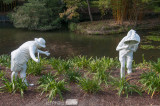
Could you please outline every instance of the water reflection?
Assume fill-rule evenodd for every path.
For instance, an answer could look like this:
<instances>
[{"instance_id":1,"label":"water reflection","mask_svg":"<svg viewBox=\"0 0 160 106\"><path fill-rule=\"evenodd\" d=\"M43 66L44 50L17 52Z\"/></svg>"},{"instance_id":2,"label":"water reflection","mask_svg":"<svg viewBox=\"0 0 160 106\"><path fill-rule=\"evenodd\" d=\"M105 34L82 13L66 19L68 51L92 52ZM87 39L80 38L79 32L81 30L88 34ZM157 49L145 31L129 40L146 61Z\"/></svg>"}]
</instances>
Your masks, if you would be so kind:
<instances>
[{"instance_id":1,"label":"water reflection","mask_svg":"<svg viewBox=\"0 0 160 106\"><path fill-rule=\"evenodd\" d=\"M51 58L52 56L56 57L60 57L64 58L69 56L84 55L96 57L95 56L101 57L104 56L115 57L119 56L117 51L115 51L116 47L121 39L125 36L125 34L113 35L106 36L102 36L96 35L97 36L86 35L82 35L64 31L60 32L47 32L31 31L20 29L16 29L12 27L0 27L0 54L10 54L10 52L17 48L23 43L26 41L31 40L32 40L36 37L43 37L47 42L47 48L45 48L51 52ZM134 61L135 59L136 63L142 61L142 54L144 54L146 59L149 60L156 60L157 57L158 59L160 52L160 50L143 50L139 48L137 52L135 53L134 54ZM141 39L144 34L142 33L140 33L141 37Z\"/></svg>"}]
</instances>

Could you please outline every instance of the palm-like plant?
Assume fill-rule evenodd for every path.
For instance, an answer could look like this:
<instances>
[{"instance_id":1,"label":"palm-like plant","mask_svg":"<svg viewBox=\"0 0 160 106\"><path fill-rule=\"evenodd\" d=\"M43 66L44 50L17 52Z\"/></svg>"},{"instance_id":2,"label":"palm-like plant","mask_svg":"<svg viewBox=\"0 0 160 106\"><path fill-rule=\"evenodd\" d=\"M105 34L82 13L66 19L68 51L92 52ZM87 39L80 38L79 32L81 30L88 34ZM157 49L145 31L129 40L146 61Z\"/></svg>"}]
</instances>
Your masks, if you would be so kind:
<instances>
[{"instance_id":1,"label":"palm-like plant","mask_svg":"<svg viewBox=\"0 0 160 106\"><path fill-rule=\"evenodd\" d=\"M101 82L97 81L99 80L93 79L94 80L87 78L77 78L78 80L78 85L80 85L81 89L88 93L95 93L99 91L100 90L101 90L100 86Z\"/></svg>"},{"instance_id":2,"label":"palm-like plant","mask_svg":"<svg viewBox=\"0 0 160 106\"><path fill-rule=\"evenodd\" d=\"M143 86L143 89L149 94L151 94L151 99L153 97L156 92L160 92L160 73L157 74L156 72L152 71L148 72L146 72L141 75L140 83L141 82Z\"/></svg>"},{"instance_id":3,"label":"palm-like plant","mask_svg":"<svg viewBox=\"0 0 160 106\"><path fill-rule=\"evenodd\" d=\"M0 63L1 65L6 67L10 67L10 60L11 60L9 55L1 55L0 58Z\"/></svg>"},{"instance_id":4,"label":"palm-like plant","mask_svg":"<svg viewBox=\"0 0 160 106\"><path fill-rule=\"evenodd\" d=\"M27 66L28 64L27 70L27 74L40 75L44 66L45 60L45 59L40 58L40 62L38 63L34 62L36 61L30 60L28 61Z\"/></svg>"},{"instance_id":5,"label":"palm-like plant","mask_svg":"<svg viewBox=\"0 0 160 106\"><path fill-rule=\"evenodd\" d=\"M128 82L129 81L124 78L120 79L121 80L114 78L113 77L113 82L112 80L111 84L114 88L115 89L118 91L118 95L121 96L123 94L125 94L128 99L129 92L131 94L134 92L139 93L137 94L142 95L141 91L136 85L132 85Z\"/></svg>"},{"instance_id":6,"label":"palm-like plant","mask_svg":"<svg viewBox=\"0 0 160 106\"><path fill-rule=\"evenodd\" d=\"M140 79L141 77L140 81L142 83L143 87L143 89L149 94L151 94L151 99L153 97L156 92L160 92L160 59L159 57L157 62L151 62L152 68L153 69L148 72L144 72L141 76Z\"/></svg>"},{"instance_id":7,"label":"palm-like plant","mask_svg":"<svg viewBox=\"0 0 160 106\"><path fill-rule=\"evenodd\" d=\"M75 70L66 70L66 74L65 75L67 78L69 82L77 82L78 80L76 79L81 77L81 73L79 71Z\"/></svg>"},{"instance_id":8,"label":"palm-like plant","mask_svg":"<svg viewBox=\"0 0 160 106\"><path fill-rule=\"evenodd\" d=\"M38 89L42 90L42 94L41 92L42 95L45 91L47 94L48 92L47 97L49 97L49 101L52 101L53 97L54 97L58 94L60 97L60 99L63 99L62 92L68 90L65 86L66 83L65 80L57 81L54 77L48 76L49 77L44 77L48 79L44 79L42 80L41 78L40 84L38 88Z\"/></svg>"},{"instance_id":9,"label":"palm-like plant","mask_svg":"<svg viewBox=\"0 0 160 106\"><path fill-rule=\"evenodd\" d=\"M26 91L28 87L27 86L23 81L23 80L18 77L17 78L16 80L13 80L13 82L11 82L7 79L3 77L2 78L2 79L4 86L2 86L0 87L0 91L12 93L13 91L13 93L18 92L20 92L22 97L23 97L24 93L24 91Z\"/></svg>"}]
</instances>

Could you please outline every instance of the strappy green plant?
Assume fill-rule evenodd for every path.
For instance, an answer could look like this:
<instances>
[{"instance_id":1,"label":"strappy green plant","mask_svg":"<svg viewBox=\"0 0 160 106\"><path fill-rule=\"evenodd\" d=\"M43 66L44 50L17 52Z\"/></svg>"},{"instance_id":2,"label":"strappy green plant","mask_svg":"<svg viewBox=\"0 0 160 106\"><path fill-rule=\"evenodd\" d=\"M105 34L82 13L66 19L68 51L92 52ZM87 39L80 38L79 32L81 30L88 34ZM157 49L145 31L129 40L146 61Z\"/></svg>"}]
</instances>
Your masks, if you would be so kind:
<instances>
[{"instance_id":1,"label":"strappy green plant","mask_svg":"<svg viewBox=\"0 0 160 106\"><path fill-rule=\"evenodd\" d=\"M38 84L44 84L48 83L50 79L54 80L56 77L57 76L50 74L52 73L49 73L44 75L38 80Z\"/></svg>"},{"instance_id":2,"label":"strappy green plant","mask_svg":"<svg viewBox=\"0 0 160 106\"><path fill-rule=\"evenodd\" d=\"M2 79L5 75L5 73L2 69L0 72L0 79Z\"/></svg>"},{"instance_id":3,"label":"strappy green plant","mask_svg":"<svg viewBox=\"0 0 160 106\"><path fill-rule=\"evenodd\" d=\"M76 56L70 60L72 61L74 67L76 68L83 69L88 68L89 63L92 59L92 57L88 58L85 56Z\"/></svg>"},{"instance_id":4,"label":"strappy green plant","mask_svg":"<svg viewBox=\"0 0 160 106\"><path fill-rule=\"evenodd\" d=\"M59 59L53 58L50 59L50 64L51 64L53 68L57 70L58 74L60 74L64 71L67 70L72 67L70 63L70 61L67 61L63 59L57 58Z\"/></svg>"},{"instance_id":5,"label":"strappy green plant","mask_svg":"<svg viewBox=\"0 0 160 106\"><path fill-rule=\"evenodd\" d=\"M160 92L160 73L158 74L155 72L151 70L150 72L145 72L141 75L140 79L140 83L141 82L143 86L142 87L144 90L145 91L149 94L151 94L151 99L157 91L157 93Z\"/></svg>"},{"instance_id":6,"label":"strappy green plant","mask_svg":"<svg viewBox=\"0 0 160 106\"><path fill-rule=\"evenodd\" d=\"M65 87L66 83L64 79L60 81L56 81L58 80L53 77L49 76L46 76L44 77L48 79L42 79L44 80L40 79L39 83L40 81L40 84L38 88L38 89L42 91L41 95L45 92L48 94L46 95L49 99L49 101L52 101L54 97L57 97L55 96L59 95L60 99L63 100L62 92L63 94L63 92L69 90Z\"/></svg>"},{"instance_id":7,"label":"strappy green plant","mask_svg":"<svg viewBox=\"0 0 160 106\"><path fill-rule=\"evenodd\" d=\"M66 70L66 74L65 75L68 81L71 82L77 82L78 80L76 79L81 77L81 73L77 70L69 69L71 70Z\"/></svg>"},{"instance_id":8,"label":"strappy green plant","mask_svg":"<svg viewBox=\"0 0 160 106\"><path fill-rule=\"evenodd\" d=\"M81 87L81 89L88 93L95 93L101 90L100 84L102 83L99 81L100 80L86 78L77 78L78 82L77 84Z\"/></svg>"},{"instance_id":9,"label":"strappy green plant","mask_svg":"<svg viewBox=\"0 0 160 106\"><path fill-rule=\"evenodd\" d=\"M41 75L41 73L43 69L45 64L46 64L47 60L45 58L41 58L40 56L40 61L41 62L37 63L31 59L28 61L27 66L28 64L27 70L27 74L32 74L36 76L39 75Z\"/></svg>"},{"instance_id":10,"label":"strappy green plant","mask_svg":"<svg viewBox=\"0 0 160 106\"><path fill-rule=\"evenodd\" d=\"M14 79L13 82L11 82L7 79L3 77L2 76L2 81L4 85L0 87L0 91L5 92L13 93L20 92L20 93L23 98L24 92L25 91L28 89L27 85L23 82L21 78L17 77L17 79Z\"/></svg>"},{"instance_id":11,"label":"strappy green plant","mask_svg":"<svg viewBox=\"0 0 160 106\"><path fill-rule=\"evenodd\" d=\"M3 55L0 56L0 63L1 65L9 68L10 66L11 61L10 63L11 60L11 57L8 55L3 54Z\"/></svg>"},{"instance_id":12,"label":"strappy green plant","mask_svg":"<svg viewBox=\"0 0 160 106\"><path fill-rule=\"evenodd\" d=\"M135 85L129 84L131 83L127 82L129 81L124 78L120 79L114 78L112 80L114 81L111 81L111 84L114 90L117 90L119 92L117 93L120 97L122 95L126 95L127 99L128 97L128 95L133 93L134 92L139 93L137 94L142 95L141 90L139 89L140 88Z\"/></svg>"},{"instance_id":13,"label":"strappy green plant","mask_svg":"<svg viewBox=\"0 0 160 106\"><path fill-rule=\"evenodd\" d=\"M96 73L94 73L94 79L96 79L102 82L103 82L107 85L110 83L108 82L110 77L109 78L110 74L110 73L103 69L98 69Z\"/></svg>"},{"instance_id":14,"label":"strappy green plant","mask_svg":"<svg viewBox=\"0 0 160 106\"><path fill-rule=\"evenodd\" d=\"M149 94L151 94L151 98L156 94L154 93L159 93L160 91L160 59L159 57L157 62L153 62L151 63L152 67L152 69L150 71L146 72L143 73L140 78L140 82L141 82L143 86L141 87Z\"/></svg>"}]
</instances>

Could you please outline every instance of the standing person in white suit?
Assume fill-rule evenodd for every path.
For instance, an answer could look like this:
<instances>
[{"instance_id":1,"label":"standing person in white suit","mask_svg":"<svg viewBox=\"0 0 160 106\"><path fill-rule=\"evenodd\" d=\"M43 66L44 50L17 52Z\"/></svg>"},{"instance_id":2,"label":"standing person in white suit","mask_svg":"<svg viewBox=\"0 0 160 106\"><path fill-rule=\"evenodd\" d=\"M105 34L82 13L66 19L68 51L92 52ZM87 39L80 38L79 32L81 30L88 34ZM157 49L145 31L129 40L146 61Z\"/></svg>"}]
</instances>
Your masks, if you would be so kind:
<instances>
[{"instance_id":1,"label":"standing person in white suit","mask_svg":"<svg viewBox=\"0 0 160 106\"><path fill-rule=\"evenodd\" d=\"M137 34L135 30L131 29L128 33L127 36L126 36L121 40L116 49L116 51L119 51L119 60L121 64L120 74L121 78L124 77L125 77L125 64L127 61L127 73L130 74L132 73L132 68L133 56L133 52L137 52L136 51L138 47L139 42L140 44L140 38L138 34Z\"/></svg>"},{"instance_id":2,"label":"standing person in white suit","mask_svg":"<svg viewBox=\"0 0 160 106\"><path fill-rule=\"evenodd\" d=\"M35 53L38 53L38 56L39 57L39 53L44 54L48 56L51 54L47 51L44 52L44 51L39 50L39 48L43 48L47 47L45 45L45 40L42 38L36 38L32 41L28 41L23 44L17 49L11 52L11 72L12 70L11 79L12 83L14 79L13 79L15 75L15 80L18 74L18 72L20 72L20 76L27 86L28 86L27 80L26 79L26 75L27 63L30 58L32 58L35 62L39 62L40 60L35 57ZM30 84L31 86L34 84Z\"/></svg>"}]
</instances>

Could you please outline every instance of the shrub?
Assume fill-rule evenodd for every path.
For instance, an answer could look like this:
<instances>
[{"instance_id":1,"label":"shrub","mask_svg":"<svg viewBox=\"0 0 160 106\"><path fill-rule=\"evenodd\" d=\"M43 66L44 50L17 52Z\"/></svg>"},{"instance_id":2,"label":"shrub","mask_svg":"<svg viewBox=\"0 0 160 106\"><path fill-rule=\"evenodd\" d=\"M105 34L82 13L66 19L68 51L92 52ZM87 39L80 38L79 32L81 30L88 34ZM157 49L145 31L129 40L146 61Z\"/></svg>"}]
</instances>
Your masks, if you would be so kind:
<instances>
[{"instance_id":1,"label":"shrub","mask_svg":"<svg viewBox=\"0 0 160 106\"><path fill-rule=\"evenodd\" d=\"M11 59L9 58L12 58L8 55L4 55L4 54L0 56L0 63L1 65L9 68L10 67Z\"/></svg>"},{"instance_id":2,"label":"shrub","mask_svg":"<svg viewBox=\"0 0 160 106\"><path fill-rule=\"evenodd\" d=\"M101 88L100 87L100 82L98 80L94 79L92 80L88 78L77 78L78 82L78 84L81 88L83 90L88 93L94 93L98 92Z\"/></svg>"},{"instance_id":3,"label":"shrub","mask_svg":"<svg viewBox=\"0 0 160 106\"><path fill-rule=\"evenodd\" d=\"M92 59L94 60L90 61L89 66L89 71L91 72L95 72L99 69L102 68L101 60L96 58L97 59Z\"/></svg>"},{"instance_id":4,"label":"shrub","mask_svg":"<svg viewBox=\"0 0 160 106\"><path fill-rule=\"evenodd\" d=\"M37 63L31 59L28 61L27 66L28 64L27 70L27 74L40 75L45 64L45 59L40 58L40 62L38 63Z\"/></svg>"},{"instance_id":5,"label":"shrub","mask_svg":"<svg viewBox=\"0 0 160 106\"><path fill-rule=\"evenodd\" d=\"M18 28L25 28L33 30L39 30L43 31L48 30L57 29L61 27L61 19L59 18L59 14L62 9L63 5L58 1L60 0L27 0L29 1L23 4L24 5L17 7L19 8L15 8L14 12L10 15L11 20L12 20L15 27Z\"/></svg>"},{"instance_id":6,"label":"shrub","mask_svg":"<svg viewBox=\"0 0 160 106\"><path fill-rule=\"evenodd\" d=\"M51 78L47 78L49 79L45 82L40 84L41 85L37 88L43 91L42 92L41 94L45 93L44 92L48 93L47 96L48 98L49 96L49 101L52 101L53 97L54 97L58 94L60 97L60 99L63 99L62 92L68 90L65 86L66 82L64 80L58 81L55 80Z\"/></svg>"},{"instance_id":7,"label":"shrub","mask_svg":"<svg viewBox=\"0 0 160 106\"><path fill-rule=\"evenodd\" d=\"M72 67L70 63L70 61L68 61L58 58L59 59L52 58L51 60L50 58L50 63L54 69L55 69L59 72L57 73L60 74L65 70L67 70Z\"/></svg>"},{"instance_id":8,"label":"shrub","mask_svg":"<svg viewBox=\"0 0 160 106\"><path fill-rule=\"evenodd\" d=\"M1 79L5 76L5 72L4 71L0 71L0 79Z\"/></svg>"},{"instance_id":9,"label":"shrub","mask_svg":"<svg viewBox=\"0 0 160 106\"><path fill-rule=\"evenodd\" d=\"M77 26L77 24L72 22L72 23L69 24L69 27L70 31L75 31Z\"/></svg>"},{"instance_id":10,"label":"shrub","mask_svg":"<svg viewBox=\"0 0 160 106\"><path fill-rule=\"evenodd\" d=\"M96 58L91 60L89 64L89 70L92 72L97 72L97 70L104 69L102 70L107 70L114 66L117 67L119 67L119 61L118 63L117 59L103 57L101 58Z\"/></svg>"},{"instance_id":11,"label":"shrub","mask_svg":"<svg viewBox=\"0 0 160 106\"><path fill-rule=\"evenodd\" d=\"M110 73L103 69L98 69L96 73L94 73L94 78L100 81L100 82L104 82L107 86L109 84L108 80L109 80Z\"/></svg>"},{"instance_id":12,"label":"shrub","mask_svg":"<svg viewBox=\"0 0 160 106\"><path fill-rule=\"evenodd\" d=\"M141 75L141 77L140 82L141 82L143 86L141 87L149 94L151 94L151 99L153 97L156 92L160 92L160 85L159 87L160 83L160 74L155 73L157 72L151 71L150 72L146 72Z\"/></svg>"},{"instance_id":13,"label":"shrub","mask_svg":"<svg viewBox=\"0 0 160 106\"><path fill-rule=\"evenodd\" d=\"M140 79L141 77L140 81L142 83L143 87L143 89L149 94L151 94L151 99L153 97L156 92L160 92L160 57L157 62L153 62L151 63L152 65L152 69L154 69L148 72L144 72L141 76Z\"/></svg>"},{"instance_id":14,"label":"shrub","mask_svg":"<svg viewBox=\"0 0 160 106\"><path fill-rule=\"evenodd\" d=\"M28 87L27 86L22 80L22 78L21 80L18 76L17 79L12 82L11 82L7 79L3 77L2 79L4 86L2 86L0 87L0 91L2 91L11 93L14 92L12 93L19 92L20 92L22 97L23 97L24 93L24 91L26 91Z\"/></svg>"},{"instance_id":15,"label":"shrub","mask_svg":"<svg viewBox=\"0 0 160 106\"><path fill-rule=\"evenodd\" d=\"M81 76L80 72L76 70L67 70L65 75L66 75L67 78L69 82L77 82L78 80L76 79L81 77Z\"/></svg>"},{"instance_id":16,"label":"shrub","mask_svg":"<svg viewBox=\"0 0 160 106\"><path fill-rule=\"evenodd\" d=\"M120 96L124 94L125 94L128 99L129 92L131 94L134 92L139 93L137 94L142 95L141 90L139 90L139 88L135 85L131 85L125 78L119 79L121 80L114 78L112 82L111 83L111 84L114 88L115 89L118 91L118 95Z\"/></svg>"},{"instance_id":17,"label":"shrub","mask_svg":"<svg viewBox=\"0 0 160 106\"><path fill-rule=\"evenodd\" d=\"M89 64L92 59L92 57L87 59L87 57L85 56L78 56L74 57L72 60L71 58L72 63L75 68L83 69L88 67Z\"/></svg>"},{"instance_id":18,"label":"shrub","mask_svg":"<svg viewBox=\"0 0 160 106\"><path fill-rule=\"evenodd\" d=\"M44 75L39 79L38 84L47 84L51 78L53 80L57 77L55 76L50 73L46 74L48 75Z\"/></svg>"}]
</instances>

